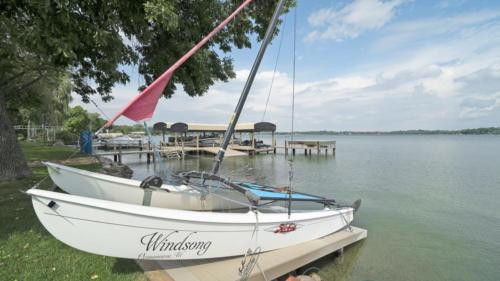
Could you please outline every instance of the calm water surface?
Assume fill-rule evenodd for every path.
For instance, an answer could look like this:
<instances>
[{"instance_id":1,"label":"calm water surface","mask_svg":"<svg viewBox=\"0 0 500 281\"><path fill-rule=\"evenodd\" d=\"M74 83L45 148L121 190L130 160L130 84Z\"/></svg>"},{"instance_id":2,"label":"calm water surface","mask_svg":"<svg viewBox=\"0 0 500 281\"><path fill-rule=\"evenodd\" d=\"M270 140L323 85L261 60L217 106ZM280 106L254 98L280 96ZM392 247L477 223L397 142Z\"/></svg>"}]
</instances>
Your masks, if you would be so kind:
<instances>
[{"instance_id":1,"label":"calm water surface","mask_svg":"<svg viewBox=\"0 0 500 281\"><path fill-rule=\"evenodd\" d=\"M328 280L500 280L500 137L496 136L297 136L303 139L337 139L337 151L335 156L305 156L300 151L294 159L294 189L335 198L342 202L350 202L362 197L363 203L353 225L368 229L368 239L348 248L342 258L334 260L328 257L316 263L321 269L321 275ZM252 157L225 158L222 174L234 178L242 178L267 184L286 185L288 181L288 162L283 154L273 155L263 155ZM170 160L164 164L173 172L197 169L210 170L212 157L190 157L182 161ZM135 156L128 158L128 164L135 170L134 178L141 179L154 172L153 165L146 167L144 156L141 161ZM278 142L285 140L283 135Z\"/></svg>"}]
</instances>

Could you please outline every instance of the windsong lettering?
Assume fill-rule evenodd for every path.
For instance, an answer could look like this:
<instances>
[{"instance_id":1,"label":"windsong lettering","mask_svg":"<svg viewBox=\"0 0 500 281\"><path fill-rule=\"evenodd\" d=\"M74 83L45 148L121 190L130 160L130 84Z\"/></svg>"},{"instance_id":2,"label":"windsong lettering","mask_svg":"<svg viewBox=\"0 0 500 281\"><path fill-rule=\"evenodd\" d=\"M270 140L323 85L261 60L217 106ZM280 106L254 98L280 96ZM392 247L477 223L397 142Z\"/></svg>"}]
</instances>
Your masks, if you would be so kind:
<instances>
[{"instance_id":1,"label":"windsong lettering","mask_svg":"<svg viewBox=\"0 0 500 281\"><path fill-rule=\"evenodd\" d=\"M195 251L198 256L203 256L208 250L213 243L210 241L197 241L194 234L198 232L190 232L183 236L177 231L171 231L173 232L166 233L156 232L143 236L140 241L142 245L145 245L145 252L178 252Z\"/></svg>"}]
</instances>

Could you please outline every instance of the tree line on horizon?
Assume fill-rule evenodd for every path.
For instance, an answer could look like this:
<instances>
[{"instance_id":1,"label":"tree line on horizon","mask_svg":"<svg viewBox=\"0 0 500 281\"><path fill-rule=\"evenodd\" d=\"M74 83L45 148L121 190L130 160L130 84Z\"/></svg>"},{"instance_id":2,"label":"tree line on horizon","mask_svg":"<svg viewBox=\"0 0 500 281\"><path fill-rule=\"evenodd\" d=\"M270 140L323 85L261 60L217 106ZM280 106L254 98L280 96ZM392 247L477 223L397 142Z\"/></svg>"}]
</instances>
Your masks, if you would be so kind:
<instances>
[{"instance_id":1,"label":"tree line on horizon","mask_svg":"<svg viewBox=\"0 0 500 281\"><path fill-rule=\"evenodd\" d=\"M328 130L308 131L303 131L295 132L295 134L302 134L307 135L311 134L318 135L483 135L487 134L496 135L500 135L500 127L482 127L478 128L471 128L456 130L426 130L422 129L410 130L383 131L332 131ZM289 132L277 132L277 134L289 134Z\"/></svg>"}]
</instances>

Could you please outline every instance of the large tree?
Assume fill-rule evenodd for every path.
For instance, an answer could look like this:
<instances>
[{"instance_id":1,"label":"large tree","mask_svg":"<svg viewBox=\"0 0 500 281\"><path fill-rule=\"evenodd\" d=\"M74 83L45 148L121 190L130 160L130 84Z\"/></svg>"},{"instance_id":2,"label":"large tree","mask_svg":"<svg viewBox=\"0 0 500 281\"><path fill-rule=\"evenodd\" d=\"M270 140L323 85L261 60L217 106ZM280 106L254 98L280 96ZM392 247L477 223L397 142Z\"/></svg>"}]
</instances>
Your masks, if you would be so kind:
<instances>
[{"instance_id":1,"label":"large tree","mask_svg":"<svg viewBox=\"0 0 500 281\"><path fill-rule=\"evenodd\" d=\"M5 0L0 3L0 153L0 179L23 176L29 173L28 169L7 114L6 105L10 100L22 97L25 101L35 97L25 94L26 88L35 86L41 81L62 72L67 72L71 80L73 92L81 96L83 101L88 102L91 95L98 94L105 101L112 99L111 90L115 84L128 82L129 77L123 69L125 65L137 65L147 84L153 80L240 4L242 0L100 0ZM235 76L229 52L234 48L250 47L252 34L263 37L268 21L278 0L256 0L249 7L189 60L176 72L164 93L167 98L175 92L175 85L182 85L188 95L195 96L204 94L215 81L226 81Z\"/></svg>"},{"instance_id":2,"label":"large tree","mask_svg":"<svg viewBox=\"0 0 500 281\"><path fill-rule=\"evenodd\" d=\"M51 76L47 76L42 80L38 81L31 86L26 88L22 91L23 95L18 95L18 98L9 98L6 104L9 117L13 124L26 124L30 122L35 125L51 125L62 126L64 120L69 110L69 104L71 101L71 84L69 78L66 73L55 73Z\"/></svg>"}]
</instances>

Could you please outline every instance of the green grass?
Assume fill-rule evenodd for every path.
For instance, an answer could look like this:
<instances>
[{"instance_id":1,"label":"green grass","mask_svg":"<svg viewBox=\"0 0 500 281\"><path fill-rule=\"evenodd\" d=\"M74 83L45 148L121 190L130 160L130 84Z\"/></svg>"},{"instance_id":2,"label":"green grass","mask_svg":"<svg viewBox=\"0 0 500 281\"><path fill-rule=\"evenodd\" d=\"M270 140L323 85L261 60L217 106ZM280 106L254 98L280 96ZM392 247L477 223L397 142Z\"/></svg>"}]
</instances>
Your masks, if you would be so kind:
<instances>
[{"instance_id":1,"label":"green grass","mask_svg":"<svg viewBox=\"0 0 500 281\"><path fill-rule=\"evenodd\" d=\"M147 280L141 270L133 260L119 259L90 254L72 248L60 242L50 235L39 222L32 208L31 199L18 190L27 189L47 175L46 168L35 168L31 177L25 179L10 181L0 181L0 280L121 280ZM51 147L28 144L23 144L23 148L29 161L38 160L58 160L67 158L74 150L61 147ZM85 167L95 169L95 165Z\"/></svg>"},{"instance_id":2,"label":"green grass","mask_svg":"<svg viewBox=\"0 0 500 281\"><path fill-rule=\"evenodd\" d=\"M77 152L76 148L61 146L51 146L43 145L32 143L22 142L21 145L24 153L28 161L32 161L55 160L64 160Z\"/></svg>"}]
</instances>

